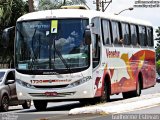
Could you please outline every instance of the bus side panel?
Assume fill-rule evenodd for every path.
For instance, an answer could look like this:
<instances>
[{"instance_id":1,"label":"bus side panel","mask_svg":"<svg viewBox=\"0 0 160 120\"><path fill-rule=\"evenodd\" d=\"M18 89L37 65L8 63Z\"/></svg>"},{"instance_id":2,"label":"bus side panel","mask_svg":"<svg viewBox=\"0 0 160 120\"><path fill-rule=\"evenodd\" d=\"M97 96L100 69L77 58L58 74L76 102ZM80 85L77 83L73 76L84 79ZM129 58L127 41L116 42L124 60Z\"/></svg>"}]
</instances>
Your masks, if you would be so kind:
<instances>
[{"instance_id":1,"label":"bus side panel","mask_svg":"<svg viewBox=\"0 0 160 120\"><path fill-rule=\"evenodd\" d=\"M105 60L105 65L101 64L97 70L93 73L95 81L95 85L98 89L96 90L95 95L96 97L101 96L101 95L103 91L104 83L106 75L109 75L111 82L111 94L117 94L123 92L132 91L136 90L136 85L139 78L139 73L142 73L143 81L142 80L143 86L142 84L143 88L146 88L154 85L155 83L155 52L150 50L143 50L138 48L137 50L128 50L131 52L124 53L124 50L120 49L119 50L120 53L119 57L114 58L105 56L102 61L103 64ZM113 49L109 49L105 51L107 52L118 52L118 50L116 50L112 48Z\"/></svg>"},{"instance_id":2,"label":"bus side panel","mask_svg":"<svg viewBox=\"0 0 160 120\"><path fill-rule=\"evenodd\" d=\"M131 91L137 89L133 86L137 86L136 85L139 75L140 71L142 74L143 89L144 88L148 88L146 87L153 86L155 83L155 52L148 50L141 50L137 52L130 57L128 64L127 63L126 61L127 69L127 70L130 76L130 79L126 80L128 79L122 78L120 82L122 83L122 91L124 92ZM121 57L121 58L125 60L125 55L124 53Z\"/></svg>"},{"instance_id":3,"label":"bus side panel","mask_svg":"<svg viewBox=\"0 0 160 120\"><path fill-rule=\"evenodd\" d=\"M155 74L156 70L155 65L155 52L154 52L150 50L142 50L141 52L145 55L144 57L144 61L141 69L143 80L143 88L147 88L155 85L156 81L156 77ZM138 56L138 53L137 54Z\"/></svg>"},{"instance_id":4,"label":"bus side panel","mask_svg":"<svg viewBox=\"0 0 160 120\"><path fill-rule=\"evenodd\" d=\"M96 90L95 93L95 97L100 97L102 94L104 88L103 84L104 86L104 83L106 75L110 74L109 73L108 69L107 64L103 64L99 65L97 69L93 72L93 79L95 83L94 86L94 90ZM108 82L109 85L109 80L107 80L105 81Z\"/></svg>"}]
</instances>

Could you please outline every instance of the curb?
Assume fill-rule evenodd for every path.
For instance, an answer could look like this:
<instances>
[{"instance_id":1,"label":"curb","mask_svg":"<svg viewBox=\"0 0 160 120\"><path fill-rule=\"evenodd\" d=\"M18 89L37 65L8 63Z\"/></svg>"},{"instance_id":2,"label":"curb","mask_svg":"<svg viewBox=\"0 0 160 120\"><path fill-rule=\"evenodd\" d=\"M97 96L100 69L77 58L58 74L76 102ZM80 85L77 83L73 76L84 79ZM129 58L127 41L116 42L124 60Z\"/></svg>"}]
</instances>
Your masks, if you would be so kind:
<instances>
[{"instance_id":1,"label":"curb","mask_svg":"<svg viewBox=\"0 0 160 120\"><path fill-rule=\"evenodd\" d=\"M154 106L160 104L160 93L155 93L157 94L152 94L144 95L142 96L129 99L107 103L99 104L93 106L89 106L85 107L72 109L69 111L69 115L84 114L113 114L126 112L136 110L142 108L146 108L150 106Z\"/></svg>"}]
</instances>

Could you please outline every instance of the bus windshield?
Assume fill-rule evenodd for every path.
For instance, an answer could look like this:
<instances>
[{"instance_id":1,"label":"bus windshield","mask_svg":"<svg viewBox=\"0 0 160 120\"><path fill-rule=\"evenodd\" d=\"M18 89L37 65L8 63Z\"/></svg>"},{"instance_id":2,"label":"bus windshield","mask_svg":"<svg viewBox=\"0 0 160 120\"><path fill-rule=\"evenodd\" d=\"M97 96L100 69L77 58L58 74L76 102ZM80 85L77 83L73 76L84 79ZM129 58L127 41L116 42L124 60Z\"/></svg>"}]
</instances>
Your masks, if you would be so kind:
<instances>
[{"instance_id":1,"label":"bus windshield","mask_svg":"<svg viewBox=\"0 0 160 120\"><path fill-rule=\"evenodd\" d=\"M86 45L84 41L84 32L88 24L88 20L86 19L60 19L58 20L46 20L26 21L18 22L17 24L16 31L16 35L15 56L15 64L17 69L24 70L56 70L69 69L74 69L85 68L89 66L89 45Z\"/></svg>"}]
</instances>

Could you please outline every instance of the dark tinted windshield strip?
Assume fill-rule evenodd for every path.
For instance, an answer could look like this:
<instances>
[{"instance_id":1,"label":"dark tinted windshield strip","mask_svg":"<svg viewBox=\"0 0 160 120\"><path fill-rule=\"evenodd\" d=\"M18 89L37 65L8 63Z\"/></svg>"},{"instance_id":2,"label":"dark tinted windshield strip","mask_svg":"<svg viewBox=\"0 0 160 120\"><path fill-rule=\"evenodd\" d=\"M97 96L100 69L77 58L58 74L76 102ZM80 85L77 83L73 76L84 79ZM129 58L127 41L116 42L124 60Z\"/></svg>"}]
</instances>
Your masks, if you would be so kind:
<instances>
[{"instance_id":1,"label":"dark tinted windshield strip","mask_svg":"<svg viewBox=\"0 0 160 120\"><path fill-rule=\"evenodd\" d=\"M34 75L55 75L62 74L66 74L70 73L67 69L55 70L24 70L16 69L18 73L19 72L23 74ZM89 66L84 68L73 69L72 68L71 73L75 73L83 71L89 68Z\"/></svg>"}]
</instances>

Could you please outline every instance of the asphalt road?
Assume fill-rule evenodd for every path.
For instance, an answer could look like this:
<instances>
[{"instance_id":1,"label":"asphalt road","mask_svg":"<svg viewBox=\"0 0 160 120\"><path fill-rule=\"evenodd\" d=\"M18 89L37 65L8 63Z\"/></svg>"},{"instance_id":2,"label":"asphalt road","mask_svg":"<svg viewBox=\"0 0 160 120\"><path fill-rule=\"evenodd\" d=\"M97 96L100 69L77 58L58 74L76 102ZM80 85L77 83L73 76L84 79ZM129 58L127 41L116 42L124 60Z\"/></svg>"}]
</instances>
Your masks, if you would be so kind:
<instances>
[{"instance_id":1,"label":"asphalt road","mask_svg":"<svg viewBox=\"0 0 160 120\"><path fill-rule=\"evenodd\" d=\"M15 118L15 120L109 120L114 119L113 116L113 115L76 115L68 115L69 110L73 109L74 108L81 107L81 103L80 105L78 101L74 102L63 102L49 103L46 111L40 112L36 111L36 110L33 105L31 108L32 109L25 110L20 106L18 106L10 107L9 111L1 114L0 119L4 120L6 120L2 118L4 118L8 115L11 118ZM134 111L124 114L138 114L140 113L145 114L145 113L149 114L150 113L157 114L159 113L160 115L160 106L156 106L152 108L143 109L143 110ZM159 93L160 93L160 84L156 84L155 87L150 88L142 91L142 95L148 94ZM123 99L121 94L117 95L115 95L111 96L112 101L115 101Z\"/></svg>"}]
</instances>

